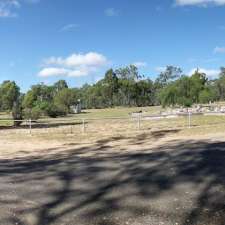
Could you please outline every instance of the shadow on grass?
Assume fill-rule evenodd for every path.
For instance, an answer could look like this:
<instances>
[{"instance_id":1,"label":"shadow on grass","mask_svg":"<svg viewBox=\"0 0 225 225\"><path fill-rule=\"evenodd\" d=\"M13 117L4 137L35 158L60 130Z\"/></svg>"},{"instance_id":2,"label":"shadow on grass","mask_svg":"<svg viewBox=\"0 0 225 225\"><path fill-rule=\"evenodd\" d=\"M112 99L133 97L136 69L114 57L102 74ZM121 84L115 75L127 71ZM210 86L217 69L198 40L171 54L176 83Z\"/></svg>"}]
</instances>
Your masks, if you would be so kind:
<instances>
[{"instance_id":1,"label":"shadow on grass","mask_svg":"<svg viewBox=\"0 0 225 225\"><path fill-rule=\"evenodd\" d=\"M38 123L33 122L32 125L32 129L39 129L44 128L42 129L51 128L57 128L65 126L71 126L80 125L83 123L79 122L56 122L52 123L54 122L49 123L45 122L36 122ZM30 128L29 124L26 125L24 124L21 125L16 127L12 125L10 125L0 126L0 130L4 130L19 129L30 129Z\"/></svg>"},{"instance_id":2,"label":"shadow on grass","mask_svg":"<svg viewBox=\"0 0 225 225\"><path fill-rule=\"evenodd\" d=\"M178 133L182 130L180 129L172 129L168 130L161 130L149 132L138 134L137 133L136 137L127 137L122 135L118 136L116 136L99 140L97 142L99 145L100 146L102 147L102 145L107 144L111 142L123 140L129 140L131 143L136 144L140 144L145 142L149 140L153 140L156 141L165 137L169 135Z\"/></svg>"},{"instance_id":3,"label":"shadow on grass","mask_svg":"<svg viewBox=\"0 0 225 225\"><path fill-rule=\"evenodd\" d=\"M172 224L178 223L183 225L208 224L223 225L225 220L225 172L224 168L225 162L225 142L188 141L166 144L162 147L148 149L141 151L136 150L123 152L117 152L109 151L106 155L99 151L97 155L93 153L102 146L117 139L109 139L92 146L39 157L16 158L12 160L0 159L0 203L3 207L0 211L0 224L34 225L57 224L105 224L113 225L138 222L142 224ZM4 213L4 207L10 209L10 213ZM175 196L177 200L172 202L171 196ZM155 137L163 137L158 132Z\"/></svg>"}]
</instances>

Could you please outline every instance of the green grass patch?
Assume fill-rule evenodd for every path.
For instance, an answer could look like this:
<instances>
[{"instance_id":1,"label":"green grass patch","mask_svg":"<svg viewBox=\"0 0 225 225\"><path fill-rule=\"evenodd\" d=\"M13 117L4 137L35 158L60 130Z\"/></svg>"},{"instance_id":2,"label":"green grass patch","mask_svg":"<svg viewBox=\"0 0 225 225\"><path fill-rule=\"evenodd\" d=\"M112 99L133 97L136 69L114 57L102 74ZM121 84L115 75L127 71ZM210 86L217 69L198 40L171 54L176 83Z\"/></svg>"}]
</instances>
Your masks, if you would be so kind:
<instances>
[{"instance_id":1,"label":"green grass patch","mask_svg":"<svg viewBox=\"0 0 225 225\"><path fill-rule=\"evenodd\" d=\"M13 125L13 121L8 121L0 120L0 127L8 127Z\"/></svg>"},{"instance_id":2,"label":"green grass patch","mask_svg":"<svg viewBox=\"0 0 225 225\"><path fill-rule=\"evenodd\" d=\"M147 113L152 114L160 113L161 107L153 106L155 107L121 107L102 109L97 109L83 110L81 114L71 116L80 119L84 118L85 119L90 119L97 118L95 119L107 118L122 117L126 117L124 118L130 117L130 114L134 112L142 111Z\"/></svg>"}]
</instances>

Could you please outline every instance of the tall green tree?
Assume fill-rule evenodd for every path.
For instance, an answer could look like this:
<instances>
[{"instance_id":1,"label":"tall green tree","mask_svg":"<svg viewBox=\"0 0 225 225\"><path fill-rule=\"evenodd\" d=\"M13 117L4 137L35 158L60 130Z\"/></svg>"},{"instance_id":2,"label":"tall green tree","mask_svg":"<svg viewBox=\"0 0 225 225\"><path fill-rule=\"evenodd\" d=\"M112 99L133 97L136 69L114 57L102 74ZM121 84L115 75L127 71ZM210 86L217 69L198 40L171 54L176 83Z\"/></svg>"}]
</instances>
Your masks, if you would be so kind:
<instances>
[{"instance_id":1,"label":"tall green tree","mask_svg":"<svg viewBox=\"0 0 225 225\"><path fill-rule=\"evenodd\" d=\"M0 106L1 110L6 110L12 113L12 118L13 116L14 121L14 125L19 125L21 122L15 120L21 120L22 118L22 111L21 102L22 96L20 92L20 88L18 87L14 81L4 81L0 86Z\"/></svg>"},{"instance_id":2,"label":"tall green tree","mask_svg":"<svg viewBox=\"0 0 225 225\"><path fill-rule=\"evenodd\" d=\"M107 71L104 78L102 82L102 84L104 91L104 95L108 100L108 106L111 107L114 105L115 99L118 92L119 85L118 82L118 78L115 72L111 69Z\"/></svg>"},{"instance_id":3,"label":"tall green tree","mask_svg":"<svg viewBox=\"0 0 225 225\"><path fill-rule=\"evenodd\" d=\"M182 72L181 68L173 66L167 66L164 71L161 72L156 80L156 83L155 81L157 88L158 86L158 89L165 87L168 83L177 79L181 77L182 73Z\"/></svg>"},{"instance_id":4,"label":"tall green tree","mask_svg":"<svg viewBox=\"0 0 225 225\"><path fill-rule=\"evenodd\" d=\"M53 86L53 88L56 93L64 89L68 89L68 85L66 81L64 80L60 80L56 82Z\"/></svg>"},{"instance_id":5,"label":"tall green tree","mask_svg":"<svg viewBox=\"0 0 225 225\"><path fill-rule=\"evenodd\" d=\"M20 94L20 90L19 88L14 81L4 81L0 86L0 97L1 109L4 110L12 110L14 104L18 101Z\"/></svg>"},{"instance_id":6,"label":"tall green tree","mask_svg":"<svg viewBox=\"0 0 225 225\"><path fill-rule=\"evenodd\" d=\"M74 97L74 93L71 89L65 88L61 90L55 95L53 100L55 105L58 109L60 111L64 114L66 115L66 114L70 113L71 110L70 107L75 104L77 100Z\"/></svg>"},{"instance_id":7,"label":"tall green tree","mask_svg":"<svg viewBox=\"0 0 225 225\"><path fill-rule=\"evenodd\" d=\"M214 81L215 89L217 92L218 100L225 100L225 67L221 67L220 70L219 78L218 79Z\"/></svg>"},{"instance_id":8,"label":"tall green tree","mask_svg":"<svg viewBox=\"0 0 225 225\"><path fill-rule=\"evenodd\" d=\"M116 74L118 78L122 79L131 80L137 80L141 78L142 76L139 74L138 69L135 65L128 65L130 66L120 68L115 71Z\"/></svg>"},{"instance_id":9,"label":"tall green tree","mask_svg":"<svg viewBox=\"0 0 225 225\"><path fill-rule=\"evenodd\" d=\"M201 91L203 91L208 80L206 76L207 75L198 71L200 70L196 70L192 76L190 78L191 84L191 88L190 93L191 91L190 95L191 93L193 103L199 103L199 98Z\"/></svg>"}]
</instances>

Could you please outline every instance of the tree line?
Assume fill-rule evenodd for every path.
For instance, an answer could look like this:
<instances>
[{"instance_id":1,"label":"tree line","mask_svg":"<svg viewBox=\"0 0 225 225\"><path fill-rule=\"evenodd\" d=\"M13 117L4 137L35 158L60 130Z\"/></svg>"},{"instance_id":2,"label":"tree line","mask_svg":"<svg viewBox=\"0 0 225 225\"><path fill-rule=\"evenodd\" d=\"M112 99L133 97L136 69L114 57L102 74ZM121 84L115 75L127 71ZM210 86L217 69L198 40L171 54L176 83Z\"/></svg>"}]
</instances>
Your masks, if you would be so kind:
<instances>
[{"instance_id":1,"label":"tree line","mask_svg":"<svg viewBox=\"0 0 225 225\"><path fill-rule=\"evenodd\" d=\"M14 120L30 119L37 119L41 116L55 117L60 116L64 116L71 113L71 107L75 105L80 101L83 108L87 109L92 108L103 108L119 106L135 106L139 107L146 106L162 105L163 107L170 106L180 106L189 107L194 104L214 102L215 101L225 100L225 69L223 66L217 79L208 79L206 75L197 70L190 76L185 75L179 67L167 66L158 76L154 81L140 74L136 66L131 65L126 67L120 68L115 70L111 69L106 72L104 78L92 85L86 84L79 88L69 88L65 80L60 80L52 85L38 84L33 86L25 93L21 93L20 89L14 81L4 81L0 86L0 111L10 111ZM14 124L19 125L19 121Z\"/></svg>"}]
</instances>

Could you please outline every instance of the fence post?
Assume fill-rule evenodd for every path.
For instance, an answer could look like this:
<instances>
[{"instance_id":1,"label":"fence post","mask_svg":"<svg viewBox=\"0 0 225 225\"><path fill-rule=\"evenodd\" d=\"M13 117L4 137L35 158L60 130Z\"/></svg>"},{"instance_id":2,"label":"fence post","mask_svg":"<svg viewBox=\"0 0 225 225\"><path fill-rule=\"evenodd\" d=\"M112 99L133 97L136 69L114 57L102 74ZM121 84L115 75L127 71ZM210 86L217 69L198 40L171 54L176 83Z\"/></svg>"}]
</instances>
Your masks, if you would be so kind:
<instances>
[{"instance_id":1,"label":"fence post","mask_svg":"<svg viewBox=\"0 0 225 225\"><path fill-rule=\"evenodd\" d=\"M31 133L32 129L32 121L33 120L29 119L29 132L31 135L32 131Z\"/></svg>"},{"instance_id":2,"label":"fence post","mask_svg":"<svg viewBox=\"0 0 225 225\"><path fill-rule=\"evenodd\" d=\"M82 132L85 133L85 119L82 119Z\"/></svg>"}]
</instances>

